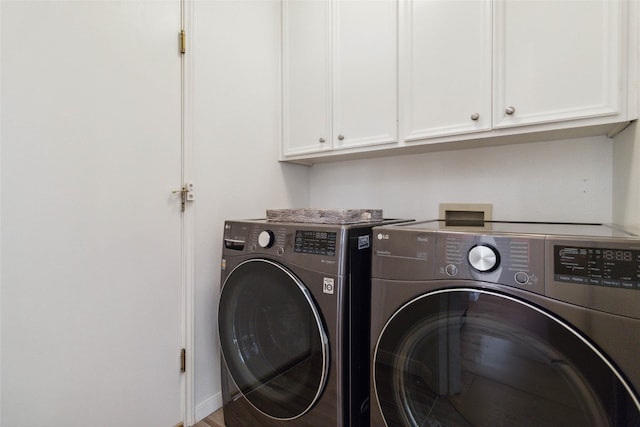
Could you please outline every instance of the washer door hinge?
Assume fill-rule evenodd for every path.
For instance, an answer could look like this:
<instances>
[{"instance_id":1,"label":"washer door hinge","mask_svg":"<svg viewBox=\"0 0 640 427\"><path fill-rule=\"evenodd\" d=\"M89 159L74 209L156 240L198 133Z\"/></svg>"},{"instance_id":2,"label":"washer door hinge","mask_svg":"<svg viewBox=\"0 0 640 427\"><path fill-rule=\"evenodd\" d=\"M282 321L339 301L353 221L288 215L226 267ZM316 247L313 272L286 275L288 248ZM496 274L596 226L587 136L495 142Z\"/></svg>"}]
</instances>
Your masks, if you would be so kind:
<instances>
[{"instance_id":1,"label":"washer door hinge","mask_svg":"<svg viewBox=\"0 0 640 427\"><path fill-rule=\"evenodd\" d=\"M180 371L181 373L185 373L186 371L186 349L182 348L180 352Z\"/></svg>"}]
</instances>

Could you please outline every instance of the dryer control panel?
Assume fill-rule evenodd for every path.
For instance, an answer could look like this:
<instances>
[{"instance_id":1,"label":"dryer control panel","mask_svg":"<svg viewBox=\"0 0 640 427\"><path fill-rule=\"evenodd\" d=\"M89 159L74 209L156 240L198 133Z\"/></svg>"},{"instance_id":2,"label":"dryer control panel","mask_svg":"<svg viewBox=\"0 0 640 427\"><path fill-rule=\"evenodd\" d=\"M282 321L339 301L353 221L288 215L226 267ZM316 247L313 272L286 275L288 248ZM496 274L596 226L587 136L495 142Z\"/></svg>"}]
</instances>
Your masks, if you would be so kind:
<instances>
[{"instance_id":1,"label":"dryer control panel","mask_svg":"<svg viewBox=\"0 0 640 427\"><path fill-rule=\"evenodd\" d=\"M374 228L372 275L374 279L402 281L459 280L461 285L467 280L515 287L568 303L592 309L640 319L640 284L640 237L617 227L593 224L492 222L483 227L449 227L443 221L435 220Z\"/></svg>"},{"instance_id":2,"label":"dryer control panel","mask_svg":"<svg viewBox=\"0 0 640 427\"><path fill-rule=\"evenodd\" d=\"M640 282L640 239L634 238L623 239L609 238L574 238L562 236L548 236L546 243L546 295L561 300L603 311L640 318Z\"/></svg>"},{"instance_id":3,"label":"dryer control panel","mask_svg":"<svg viewBox=\"0 0 640 427\"><path fill-rule=\"evenodd\" d=\"M440 279L453 279L476 280L518 287L542 294L544 293L544 236L536 236L518 237L467 233L439 232L436 237L435 254L435 278Z\"/></svg>"},{"instance_id":4,"label":"dryer control panel","mask_svg":"<svg viewBox=\"0 0 640 427\"><path fill-rule=\"evenodd\" d=\"M545 253L545 236L517 236L463 232L448 232L432 230L421 230L417 232L411 228L399 226L374 229L374 256L372 276L385 279L415 281L444 280L472 280L518 287L533 292L544 294Z\"/></svg>"},{"instance_id":5,"label":"dryer control panel","mask_svg":"<svg viewBox=\"0 0 640 427\"><path fill-rule=\"evenodd\" d=\"M598 286L619 287L629 289L640 290L640 250L620 247L605 247L601 248L580 244L575 245L554 245L553 261L554 267L553 271L554 281Z\"/></svg>"}]
</instances>

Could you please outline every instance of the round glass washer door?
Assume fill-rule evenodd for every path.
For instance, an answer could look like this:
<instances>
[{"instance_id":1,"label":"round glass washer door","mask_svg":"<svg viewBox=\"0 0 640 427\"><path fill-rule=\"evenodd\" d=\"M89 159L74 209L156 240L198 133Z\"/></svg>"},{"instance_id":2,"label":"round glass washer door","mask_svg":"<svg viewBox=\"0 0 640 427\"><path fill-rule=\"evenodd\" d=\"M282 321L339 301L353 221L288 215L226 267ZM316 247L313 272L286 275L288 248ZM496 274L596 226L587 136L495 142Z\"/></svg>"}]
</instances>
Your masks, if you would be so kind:
<instances>
[{"instance_id":1,"label":"round glass washer door","mask_svg":"<svg viewBox=\"0 0 640 427\"><path fill-rule=\"evenodd\" d=\"M326 383L329 370L329 349L328 340L321 317L309 291L299 279L287 269L277 263L263 259L251 259L240 264L229 274L223 285L219 304L218 323L222 354L230 375L248 402L265 415L276 419L289 420L299 417L308 411L318 400Z\"/></svg>"},{"instance_id":2,"label":"round glass washer door","mask_svg":"<svg viewBox=\"0 0 640 427\"><path fill-rule=\"evenodd\" d=\"M433 427L440 426L640 426L640 407L636 396L624 378L597 348L566 323L534 305L497 292L467 288L434 291L412 300L399 309L387 323L377 343L374 355L374 376L376 397L387 426Z\"/></svg>"}]
</instances>

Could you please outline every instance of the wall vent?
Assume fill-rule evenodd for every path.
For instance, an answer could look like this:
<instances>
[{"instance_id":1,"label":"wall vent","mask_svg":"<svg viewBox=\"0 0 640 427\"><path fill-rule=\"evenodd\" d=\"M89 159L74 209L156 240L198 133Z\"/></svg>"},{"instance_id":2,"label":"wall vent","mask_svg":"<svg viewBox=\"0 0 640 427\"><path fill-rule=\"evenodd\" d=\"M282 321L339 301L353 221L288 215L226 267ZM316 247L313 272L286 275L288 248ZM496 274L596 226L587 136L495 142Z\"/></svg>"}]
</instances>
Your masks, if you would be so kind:
<instances>
[{"instance_id":1,"label":"wall vent","mask_svg":"<svg viewBox=\"0 0 640 427\"><path fill-rule=\"evenodd\" d=\"M439 219L444 220L446 226L477 227L484 227L485 223L492 220L492 204L474 204L452 203L443 203L439 205Z\"/></svg>"}]
</instances>

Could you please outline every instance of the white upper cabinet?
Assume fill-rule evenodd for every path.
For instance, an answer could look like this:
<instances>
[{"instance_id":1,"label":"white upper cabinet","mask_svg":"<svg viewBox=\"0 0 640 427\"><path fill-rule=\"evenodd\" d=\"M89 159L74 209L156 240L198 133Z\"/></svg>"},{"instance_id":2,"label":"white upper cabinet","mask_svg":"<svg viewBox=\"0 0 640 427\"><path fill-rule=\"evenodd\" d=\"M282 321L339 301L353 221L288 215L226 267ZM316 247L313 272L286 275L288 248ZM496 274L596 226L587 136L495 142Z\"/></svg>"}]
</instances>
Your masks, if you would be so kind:
<instances>
[{"instance_id":1,"label":"white upper cabinet","mask_svg":"<svg viewBox=\"0 0 640 427\"><path fill-rule=\"evenodd\" d=\"M484 146L509 143L600 135L613 136L637 117L638 9L637 0L322 0L284 0L284 141L281 159L306 163L331 160Z\"/></svg>"},{"instance_id":2,"label":"white upper cabinet","mask_svg":"<svg viewBox=\"0 0 640 427\"><path fill-rule=\"evenodd\" d=\"M492 45L491 2L474 0L462 1L439 0L435 1L417 0L401 2L400 13L400 89L401 93L400 116L402 129L401 138L407 141L412 141L439 136L490 130L492 126L491 113Z\"/></svg>"},{"instance_id":3,"label":"white upper cabinet","mask_svg":"<svg viewBox=\"0 0 640 427\"><path fill-rule=\"evenodd\" d=\"M334 149L397 142L397 1L386 1L338 0L333 2L334 52L333 76L334 112L333 119L334 127Z\"/></svg>"},{"instance_id":4,"label":"white upper cabinet","mask_svg":"<svg viewBox=\"0 0 640 427\"><path fill-rule=\"evenodd\" d=\"M295 155L397 142L397 1L327 0L296 0L283 2L283 157Z\"/></svg>"},{"instance_id":5,"label":"white upper cabinet","mask_svg":"<svg viewBox=\"0 0 640 427\"><path fill-rule=\"evenodd\" d=\"M330 50L331 37L330 32L330 4L325 1L283 1L283 137L285 154L298 154L331 149L331 109L330 76L331 71Z\"/></svg>"},{"instance_id":6,"label":"white upper cabinet","mask_svg":"<svg viewBox=\"0 0 640 427\"><path fill-rule=\"evenodd\" d=\"M546 1L501 1L494 1L495 16L494 123L495 128L599 117L624 113L626 105L621 102L623 78L622 74L624 38L626 31L625 15L621 9L628 3L613 0L593 1L560 0Z\"/></svg>"}]
</instances>

